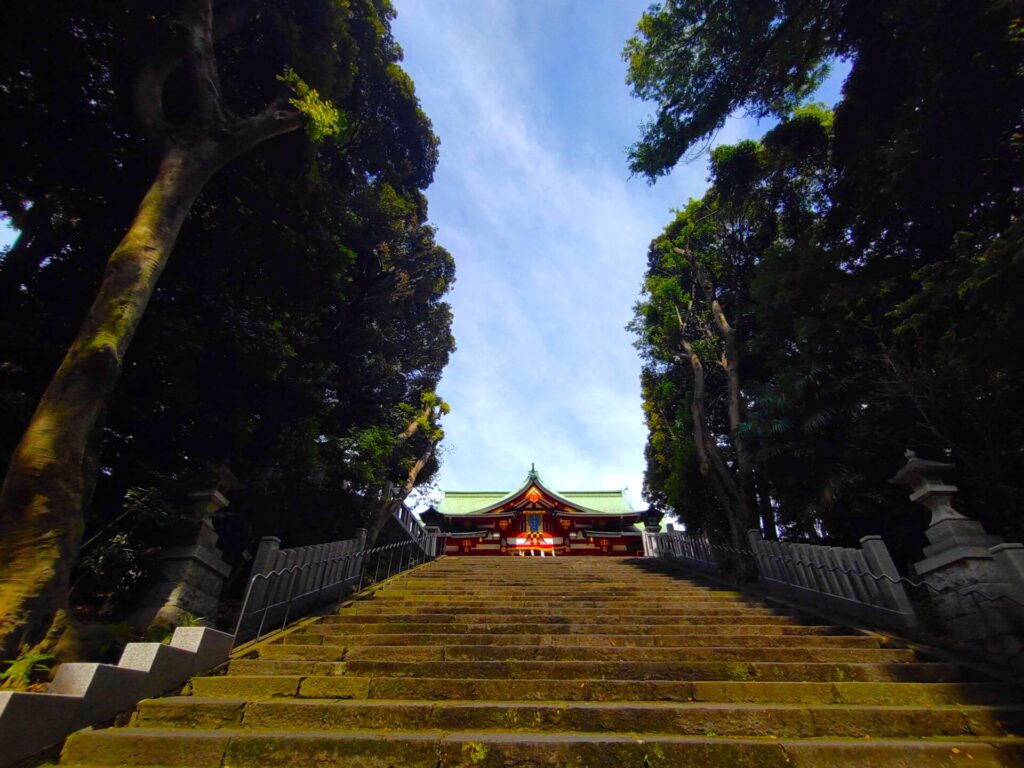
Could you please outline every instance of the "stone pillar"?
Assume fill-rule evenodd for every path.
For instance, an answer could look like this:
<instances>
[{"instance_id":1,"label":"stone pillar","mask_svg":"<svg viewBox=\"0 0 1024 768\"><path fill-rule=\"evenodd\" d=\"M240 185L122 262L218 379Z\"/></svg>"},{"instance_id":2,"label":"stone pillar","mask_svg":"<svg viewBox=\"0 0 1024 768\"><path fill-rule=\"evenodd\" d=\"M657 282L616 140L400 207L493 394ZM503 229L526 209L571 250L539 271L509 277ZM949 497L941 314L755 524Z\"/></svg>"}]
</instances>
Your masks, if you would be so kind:
<instances>
[{"instance_id":1,"label":"stone pillar","mask_svg":"<svg viewBox=\"0 0 1024 768\"><path fill-rule=\"evenodd\" d=\"M860 538L862 551L870 572L875 575L881 577L877 582L877 588L886 606L900 614L900 620L903 629L912 630L917 627L917 617L900 579L899 573L885 544L880 536L873 535Z\"/></svg>"},{"instance_id":2,"label":"stone pillar","mask_svg":"<svg viewBox=\"0 0 1024 768\"><path fill-rule=\"evenodd\" d=\"M441 530L439 526L429 525L425 527L429 541L427 555L432 558L435 558L442 554L439 550L441 543Z\"/></svg>"},{"instance_id":3,"label":"stone pillar","mask_svg":"<svg viewBox=\"0 0 1024 768\"><path fill-rule=\"evenodd\" d=\"M223 559L217 545L218 537L212 525L212 515L230 503L217 488L189 494L196 516L201 518L192 542L165 549L159 556L159 581L151 590L132 620L133 626L140 630L161 625L173 627L181 625L190 615L200 620L200 624L211 627L215 625L221 591L231 569Z\"/></svg>"},{"instance_id":4,"label":"stone pillar","mask_svg":"<svg viewBox=\"0 0 1024 768\"><path fill-rule=\"evenodd\" d=\"M998 565L1002 573L1007 579L1012 589L1012 596L1019 602L1024 604L1024 543L1002 543L990 548L990 552Z\"/></svg>"},{"instance_id":5,"label":"stone pillar","mask_svg":"<svg viewBox=\"0 0 1024 768\"><path fill-rule=\"evenodd\" d=\"M961 640L985 642L993 651L1018 643L1013 637L1024 635L1023 614L1008 598L1014 596L1014 566L1022 563L1014 545L1004 545L1000 537L988 534L980 523L963 516L952 507L951 498L958 488L944 483L940 474L954 468L953 464L920 459L911 451L906 451L907 463L891 480L893 484L909 486L912 490L910 499L927 507L932 515L926 534L929 544L924 549L925 558L912 566L917 576L939 591L930 595L930 600L938 614L946 631Z\"/></svg>"}]
</instances>

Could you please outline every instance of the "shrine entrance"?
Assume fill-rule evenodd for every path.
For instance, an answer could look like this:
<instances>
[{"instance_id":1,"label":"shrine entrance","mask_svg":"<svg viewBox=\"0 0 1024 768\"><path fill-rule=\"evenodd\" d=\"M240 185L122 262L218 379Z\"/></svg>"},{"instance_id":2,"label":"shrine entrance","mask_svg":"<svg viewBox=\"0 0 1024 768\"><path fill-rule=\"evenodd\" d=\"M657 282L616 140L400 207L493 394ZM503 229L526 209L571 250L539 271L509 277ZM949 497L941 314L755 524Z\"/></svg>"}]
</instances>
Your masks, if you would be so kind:
<instances>
[{"instance_id":1,"label":"shrine entrance","mask_svg":"<svg viewBox=\"0 0 1024 768\"><path fill-rule=\"evenodd\" d=\"M441 503L421 515L425 524L438 526L445 542L444 553L450 555L561 556L574 555L641 555L643 550L641 525L659 525L661 514L651 510L635 511L621 491L573 491L555 492L545 486L535 469L531 468L523 485L514 492L466 492L448 491Z\"/></svg>"}]
</instances>

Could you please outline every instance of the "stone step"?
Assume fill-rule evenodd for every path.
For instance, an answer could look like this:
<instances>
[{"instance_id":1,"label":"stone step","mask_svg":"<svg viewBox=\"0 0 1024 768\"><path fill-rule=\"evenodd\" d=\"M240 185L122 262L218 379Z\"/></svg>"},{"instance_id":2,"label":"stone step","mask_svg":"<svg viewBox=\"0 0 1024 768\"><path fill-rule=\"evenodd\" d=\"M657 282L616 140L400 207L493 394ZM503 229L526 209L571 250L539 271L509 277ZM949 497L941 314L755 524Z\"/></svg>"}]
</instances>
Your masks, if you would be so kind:
<instances>
[{"instance_id":1,"label":"stone step","mask_svg":"<svg viewBox=\"0 0 1024 768\"><path fill-rule=\"evenodd\" d=\"M410 650L409 646L436 645L513 646L535 647L539 646L583 648L590 647L631 647L640 649L640 656L646 649L670 647L706 647L727 644L731 646L790 647L879 648L879 637L867 635L749 633L743 634L734 632L711 634L638 635L634 633L573 635L557 634L532 634L517 635L473 633L455 634L380 634L352 635L341 633L327 634L304 630L287 634L272 642L283 645L312 645L331 644L349 646L404 646L403 653Z\"/></svg>"},{"instance_id":2,"label":"stone step","mask_svg":"<svg viewBox=\"0 0 1024 768\"><path fill-rule=\"evenodd\" d=\"M786 613L778 608L766 607L744 607L712 608L685 606L664 607L654 611L623 606L605 608L570 605L555 605L522 607L518 605L471 607L440 605L409 606L382 603L375 605L360 604L340 611L338 616L382 616L402 618L407 617L451 617L455 616L478 617L507 616L511 617L534 616L596 617L601 619L620 617L635 621L653 620L657 623L664 623L678 617L694 617L715 616L736 617L778 615Z\"/></svg>"},{"instance_id":3,"label":"stone step","mask_svg":"<svg viewBox=\"0 0 1024 768\"><path fill-rule=\"evenodd\" d=\"M817 740L676 736L638 736L634 734L542 733L471 731L449 734L426 731L418 733L375 731L313 732L222 730L197 732L134 728L79 732L71 737L64 748L65 763L98 766L184 765L207 768L229 765L233 768L263 768L274 765L302 768L317 766L432 768L493 768L509 766L651 766L699 765L708 768L783 768L871 766L875 768L930 768L934 766L969 765L973 768L998 768L1018 764L1024 755L1020 740L991 737L985 739L917 740L883 739L859 740Z\"/></svg>"},{"instance_id":4,"label":"stone step","mask_svg":"<svg viewBox=\"0 0 1024 768\"><path fill-rule=\"evenodd\" d=\"M455 645L414 646L388 645L366 646L277 644L264 647L258 651L259 659L322 661L404 660L409 661L484 660L626 661L641 660L648 661L792 661L840 663L884 662L903 663L916 661L916 655L912 650L815 647L770 648L745 646L728 647L729 638L722 638L723 645L699 648L689 647L648 648L636 647L586 647Z\"/></svg>"},{"instance_id":5,"label":"stone step","mask_svg":"<svg viewBox=\"0 0 1024 768\"><path fill-rule=\"evenodd\" d=\"M832 625L817 625L768 601L652 569L650 562L631 558L444 558L377 587L362 598L232 660L223 675L192 679L181 696L142 702L128 727L76 733L66 745L63 766L203 767L500 768L543 766L666 768L697 765L706 768L896 768L1022 765L1024 741L1010 736L1024 729L1024 698L1016 686L978 680L957 665L931 662L893 640Z\"/></svg>"},{"instance_id":6,"label":"stone step","mask_svg":"<svg viewBox=\"0 0 1024 768\"><path fill-rule=\"evenodd\" d=\"M1024 732L1024 706L985 707L975 706L878 706L846 705L661 703L657 702L623 704L602 702L548 703L449 701L409 701L305 699L252 701L193 697L179 697L143 701L132 724L144 728L232 728L274 730L433 730L444 731L516 729L537 732L558 731L656 733L681 735L766 736L809 738L833 737L864 738L951 736L1005 736Z\"/></svg>"},{"instance_id":7,"label":"stone step","mask_svg":"<svg viewBox=\"0 0 1024 768\"><path fill-rule=\"evenodd\" d=\"M539 592L550 595L563 595L568 592L617 596L633 595L647 592L659 594L691 596L695 598L707 597L711 599L742 599L750 596L736 590L725 590L663 578L649 581L634 580L627 582L603 582L597 579L582 579L558 578L542 580L538 579L515 579L471 580L415 579L409 578L391 582L376 590L375 594L408 594L413 595L434 594L455 595L470 594L485 595L518 594L524 595Z\"/></svg>"},{"instance_id":8,"label":"stone step","mask_svg":"<svg viewBox=\"0 0 1024 768\"><path fill-rule=\"evenodd\" d=\"M555 590L569 588L587 590L609 590L666 589L696 593L703 592L741 596L741 591L683 579L675 579L667 575L640 575L624 573L619 577L608 578L593 574L552 573L548 574L522 574L506 573L485 577L469 574L464 577L439 577L434 573L403 575L379 588L387 590L420 589L429 587L439 592L470 590L536 589L541 588Z\"/></svg>"},{"instance_id":9,"label":"stone step","mask_svg":"<svg viewBox=\"0 0 1024 768\"><path fill-rule=\"evenodd\" d=\"M529 661L525 660L483 661L385 661L358 660L343 662L291 661L267 659L240 659L229 662L228 676L307 675L349 675L357 677L446 678L500 679L515 680L594 679L636 681L648 680L721 681L800 681L833 682L849 681L876 682L951 682L965 679L964 671L955 665L943 663L893 663L700 661L686 662L632 661Z\"/></svg>"},{"instance_id":10,"label":"stone step","mask_svg":"<svg viewBox=\"0 0 1024 768\"><path fill-rule=\"evenodd\" d=\"M421 597L405 595L397 596L384 593L370 598L357 600L353 606L389 605L428 606L440 605L471 606L520 605L527 606L570 605L609 608L623 605L623 599L628 600L630 605L654 610L677 605L691 605L697 608L766 607L773 604L753 598L744 600L712 599L689 597L677 599L673 596L658 597L645 593L620 598L616 597L559 595L541 596L534 594L525 594L521 596L511 596L502 594L488 595L445 596L441 597L425 595Z\"/></svg>"},{"instance_id":11,"label":"stone step","mask_svg":"<svg viewBox=\"0 0 1024 768\"><path fill-rule=\"evenodd\" d=\"M579 626L603 626L624 625L637 627L658 626L671 626L681 624L721 624L732 625L740 623L748 625L761 624L791 624L799 621L796 616L751 612L735 612L727 614L707 614L691 613L680 615L610 616L599 614L546 614L508 615L493 612L476 614L456 611L433 614L354 614L347 612L323 617L321 625L373 624L386 623L447 624L457 619L459 624L476 625L514 624L516 618L527 619L536 624L571 624Z\"/></svg>"},{"instance_id":12,"label":"stone step","mask_svg":"<svg viewBox=\"0 0 1024 768\"><path fill-rule=\"evenodd\" d=\"M547 622L484 623L428 624L416 622L390 622L386 623L318 623L300 631L304 634L319 634L327 636L374 634L401 634L440 630L452 634L476 633L501 634L561 634L582 635L615 633L630 636L638 633L635 624L598 624ZM676 623L661 625L644 625L642 635L718 634L762 632L766 635L815 635L838 634L848 630L832 625L810 625L738 621L731 623Z\"/></svg>"},{"instance_id":13,"label":"stone step","mask_svg":"<svg viewBox=\"0 0 1024 768\"><path fill-rule=\"evenodd\" d=\"M413 700L472 700L648 702L655 701L733 703L850 704L859 705L902 705L1021 704L1021 690L1013 685L992 683L834 682L720 681L557 679L553 680L410 678L299 675L253 676L198 677L191 682L191 692L195 696L254 699L276 697Z\"/></svg>"}]
</instances>

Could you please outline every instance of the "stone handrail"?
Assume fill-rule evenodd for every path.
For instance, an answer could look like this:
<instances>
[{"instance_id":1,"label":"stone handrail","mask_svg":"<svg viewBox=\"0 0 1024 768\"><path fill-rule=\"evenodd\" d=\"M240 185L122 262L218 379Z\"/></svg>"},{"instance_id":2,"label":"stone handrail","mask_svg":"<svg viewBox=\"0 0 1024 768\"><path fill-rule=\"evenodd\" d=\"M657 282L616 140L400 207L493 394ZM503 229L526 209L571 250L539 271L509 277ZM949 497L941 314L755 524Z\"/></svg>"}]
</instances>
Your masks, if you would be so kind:
<instances>
[{"instance_id":1,"label":"stone handrail","mask_svg":"<svg viewBox=\"0 0 1024 768\"><path fill-rule=\"evenodd\" d=\"M884 543L879 536L863 537L860 548L846 548L763 540L760 530L750 530L748 534L749 551L736 551L730 548L712 545L706 537L678 531L645 533L645 552L648 556L674 560L697 572L714 573L722 571L720 556L746 558L756 565L759 582L770 591L797 602L840 613L899 631L912 631L919 623L900 576Z\"/></svg>"},{"instance_id":2,"label":"stone handrail","mask_svg":"<svg viewBox=\"0 0 1024 768\"><path fill-rule=\"evenodd\" d=\"M865 536L860 541L860 548L847 548L795 543L763 539L760 530L749 530L748 539L758 569L759 579L767 588L799 602L809 602L826 609L844 613L900 631L914 630L918 622L915 612L887 547L880 536Z\"/></svg>"},{"instance_id":3,"label":"stone handrail","mask_svg":"<svg viewBox=\"0 0 1024 768\"><path fill-rule=\"evenodd\" d=\"M117 665L93 663L65 663L60 666L47 692L1 691L0 699L0 768L6 768L64 740L71 733L82 728L104 722L133 707L139 700L161 695L180 687L194 675L206 672L227 661L233 642L232 635L205 627L178 627L168 643L128 643Z\"/></svg>"}]
</instances>

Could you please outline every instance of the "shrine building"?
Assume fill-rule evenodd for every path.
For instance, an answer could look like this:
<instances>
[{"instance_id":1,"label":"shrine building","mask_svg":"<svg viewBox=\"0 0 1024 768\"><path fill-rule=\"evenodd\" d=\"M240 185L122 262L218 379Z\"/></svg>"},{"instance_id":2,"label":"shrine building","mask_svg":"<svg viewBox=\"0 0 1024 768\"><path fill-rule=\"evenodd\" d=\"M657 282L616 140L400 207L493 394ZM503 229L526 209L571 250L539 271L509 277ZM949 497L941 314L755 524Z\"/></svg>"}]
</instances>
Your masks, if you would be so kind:
<instances>
[{"instance_id":1,"label":"shrine building","mask_svg":"<svg viewBox=\"0 0 1024 768\"><path fill-rule=\"evenodd\" d=\"M424 524L440 527L445 542L444 553L448 555L520 555L546 556L591 555L639 556L643 554L642 529L644 525L658 527L662 514L653 510L636 511L625 497L624 491L552 491L544 485L535 469L531 468L523 485L513 492L446 491L443 501L420 515Z\"/></svg>"}]
</instances>

